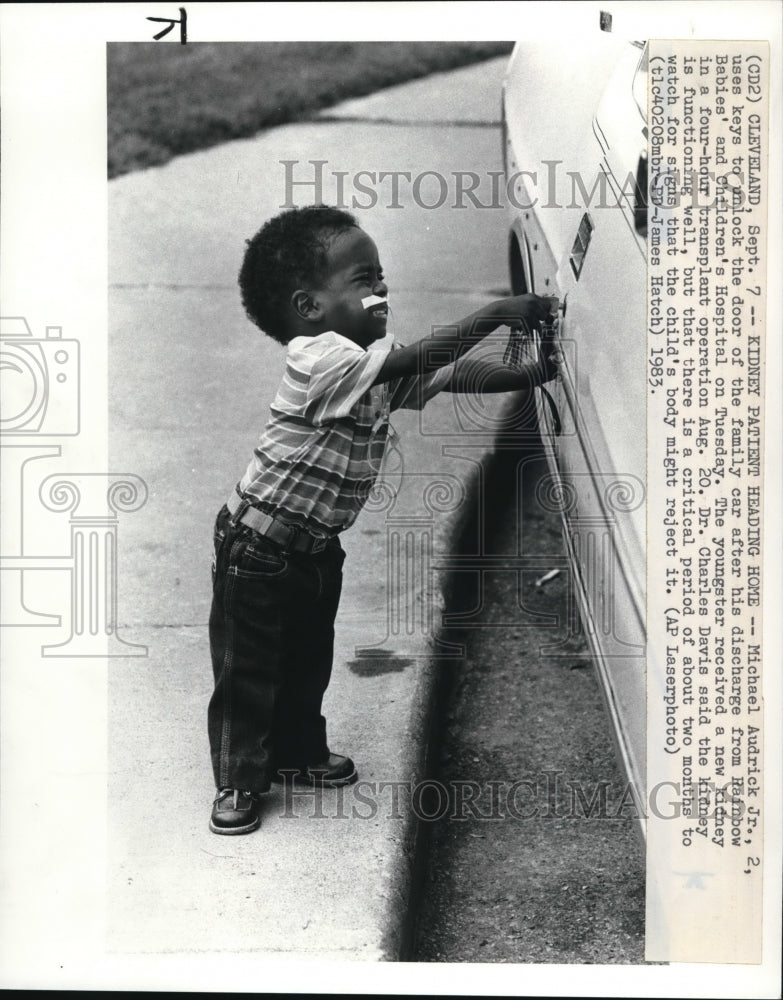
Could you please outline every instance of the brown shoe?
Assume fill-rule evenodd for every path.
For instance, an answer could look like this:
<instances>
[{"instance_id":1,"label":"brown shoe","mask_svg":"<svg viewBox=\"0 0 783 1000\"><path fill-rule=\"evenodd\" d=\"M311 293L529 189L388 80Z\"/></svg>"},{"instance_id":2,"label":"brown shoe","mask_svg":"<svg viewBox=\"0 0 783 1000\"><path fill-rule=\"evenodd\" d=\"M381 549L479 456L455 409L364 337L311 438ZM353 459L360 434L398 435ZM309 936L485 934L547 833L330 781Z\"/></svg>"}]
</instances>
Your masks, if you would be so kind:
<instances>
[{"instance_id":1,"label":"brown shoe","mask_svg":"<svg viewBox=\"0 0 783 1000\"><path fill-rule=\"evenodd\" d=\"M237 789L226 788L218 790L213 805L209 826L211 831L215 833L232 835L253 832L260 824L260 814L261 800L258 794Z\"/></svg>"}]
</instances>

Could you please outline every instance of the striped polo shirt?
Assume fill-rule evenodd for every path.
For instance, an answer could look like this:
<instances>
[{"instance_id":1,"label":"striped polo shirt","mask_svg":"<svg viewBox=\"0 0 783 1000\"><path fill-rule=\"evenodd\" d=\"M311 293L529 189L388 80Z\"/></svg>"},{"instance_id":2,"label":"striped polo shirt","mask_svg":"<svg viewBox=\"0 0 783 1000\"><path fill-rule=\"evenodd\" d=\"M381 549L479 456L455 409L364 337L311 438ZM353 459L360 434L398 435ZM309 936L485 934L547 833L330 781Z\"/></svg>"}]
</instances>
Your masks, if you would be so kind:
<instances>
[{"instance_id":1,"label":"striped polo shirt","mask_svg":"<svg viewBox=\"0 0 783 1000\"><path fill-rule=\"evenodd\" d=\"M285 373L271 407L271 415L238 488L261 510L322 537L335 535L353 524L380 470L390 432L389 413L398 408L417 409L443 388L452 373L449 366L423 376L411 376L376 385L372 384L390 351L398 347L390 335L367 351L334 331L311 337L296 337L288 345Z\"/></svg>"}]
</instances>

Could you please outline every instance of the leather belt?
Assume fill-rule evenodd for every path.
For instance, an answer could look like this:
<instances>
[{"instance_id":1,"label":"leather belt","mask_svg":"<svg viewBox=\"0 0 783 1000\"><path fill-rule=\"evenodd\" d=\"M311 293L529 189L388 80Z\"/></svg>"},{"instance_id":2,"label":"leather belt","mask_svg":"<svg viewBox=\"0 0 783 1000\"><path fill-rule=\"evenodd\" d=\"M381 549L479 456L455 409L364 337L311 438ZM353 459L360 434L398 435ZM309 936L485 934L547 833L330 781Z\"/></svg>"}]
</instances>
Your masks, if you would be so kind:
<instances>
[{"instance_id":1,"label":"leather belt","mask_svg":"<svg viewBox=\"0 0 783 1000\"><path fill-rule=\"evenodd\" d=\"M315 536L305 530L288 524L252 506L235 491L227 502L229 513L233 516L244 507L238 521L282 547L284 551L310 553L321 552L328 544L329 538Z\"/></svg>"}]
</instances>

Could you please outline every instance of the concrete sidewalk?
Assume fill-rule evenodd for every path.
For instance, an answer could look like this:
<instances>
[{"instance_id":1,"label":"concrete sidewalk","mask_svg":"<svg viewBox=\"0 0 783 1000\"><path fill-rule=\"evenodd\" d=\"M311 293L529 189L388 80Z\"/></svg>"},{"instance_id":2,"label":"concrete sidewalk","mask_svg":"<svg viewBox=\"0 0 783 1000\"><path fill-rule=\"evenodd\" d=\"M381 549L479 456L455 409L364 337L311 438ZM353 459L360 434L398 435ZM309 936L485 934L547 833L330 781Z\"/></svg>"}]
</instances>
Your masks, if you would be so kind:
<instances>
[{"instance_id":1,"label":"concrete sidewalk","mask_svg":"<svg viewBox=\"0 0 783 1000\"><path fill-rule=\"evenodd\" d=\"M437 209L425 208L403 187L398 209L388 207L388 188L378 189L377 205L355 212L378 244L388 279L395 336L406 343L504 293L507 286L505 217L502 209L453 208L452 177L457 172L501 170L498 103L505 58L402 86L330 110L323 121L286 126L110 183L110 466L142 476L150 488L147 506L122 524L119 561L120 636L148 648L148 656L110 661L108 951L137 955L243 952L279 956L378 961L405 958L418 831L408 791L423 779L434 678L448 664L437 636L452 531L480 486L480 460L491 448L503 399L437 398L422 412L395 415L402 451L392 454L387 484L343 539L347 554L333 677L325 706L332 749L355 758L362 781L351 789L288 798L279 786L268 795L260 831L245 837L216 837L207 826L213 791L206 736L206 706L212 688L207 635L212 522L246 465L281 374L284 350L252 327L243 315L235 282L245 240L287 201L285 161L293 161L294 202L314 201L313 160L323 161L324 201L335 201L334 175L351 178L359 171L433 172L447 179L450 197ZM486 350L503 351L502 331Z\"/></svg>"}]
</instances>

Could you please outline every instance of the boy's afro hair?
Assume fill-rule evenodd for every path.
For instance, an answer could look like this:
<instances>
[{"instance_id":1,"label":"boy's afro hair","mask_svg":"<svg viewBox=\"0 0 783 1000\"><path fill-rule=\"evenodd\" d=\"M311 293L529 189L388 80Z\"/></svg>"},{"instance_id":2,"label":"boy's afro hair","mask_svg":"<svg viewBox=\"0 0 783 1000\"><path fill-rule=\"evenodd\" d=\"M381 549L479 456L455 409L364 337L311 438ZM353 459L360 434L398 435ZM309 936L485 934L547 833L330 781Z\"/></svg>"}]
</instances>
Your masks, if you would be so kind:
<instances>
[{"instance_id":1,"label":"boy's afro hair","mask_svg":"<svg viewBox=\"0 0 783 1000\"><path fill-rule=\"evenodd\" d=\"M311 287L323 278L330 238L359 225L350 213L329 206L319 205L288 210L267 221L255 236L248 241L239 277L242 302L249 318L272 338L284 344L291 338L286 319L292 293L297 289Z\"/></svg>"}]
</instances>

